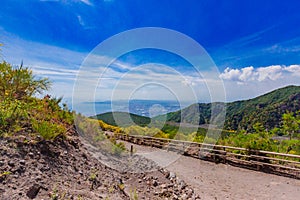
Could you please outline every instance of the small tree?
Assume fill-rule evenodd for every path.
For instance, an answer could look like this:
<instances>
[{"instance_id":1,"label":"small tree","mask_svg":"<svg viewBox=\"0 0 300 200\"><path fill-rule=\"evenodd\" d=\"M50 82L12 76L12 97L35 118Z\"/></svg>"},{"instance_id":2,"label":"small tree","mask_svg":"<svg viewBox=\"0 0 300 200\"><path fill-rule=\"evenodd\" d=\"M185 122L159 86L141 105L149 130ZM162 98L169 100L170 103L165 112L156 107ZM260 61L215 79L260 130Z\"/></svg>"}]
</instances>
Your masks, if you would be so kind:
<instances>
[{"instance_id":1,"label":"small tree","mask_svg":"<svg viewBox=\"0 0 300 200\"><path fill-rule=\"evenodd\" d=\"M30 69L24 68L22 64L18 67L13 68L15 67L4 61L0 63L0 134L5 132L6 133L15 132L22 129L22 127L30 122L29 118L32 120L39 115L45 114L37 110L45 106L39 103L38 99L34 99L34 94L41 93L46 90L50 87L50 83L47 78L43 78L39 79L35 77ZM46 112L45 116L48 114Z\"/></svg>"},{"instance_id":2,"label":"small tree","mask_svg":"<svg viewBox=\"0 0 300 200\"><path fill-rule=\"evenodd\" d=\"M284 114L283 113L282 120L282 128L284 132L284 134L289 135L290 140L291 140L293 136L299 129L299 119L296 118L292 112L288 112Z\"/></svg>"},{"instance_id":3,"label":"small tree","mask_svg":"<svg viewBox=\"0 0 300 200\"><path fill-rule=\"evenodd\" d=\"M8 63L4 61L4 62L0 63L0 96L6 98L15 99L19 99L17 100L23 99L27 97L30 97L37 93L41 93L46 90L48 90L51 84L49 80L47 78L43 78L39 79L34 76L32 71L28 68L24 68L22 63L19 67L14 68Z\"/></svg>"},{"instance_id":4,"label":"small tree","mask_svg":"<svg viewBox=\"0 0 300 200\"><path fill-rule=\"evenodd\" d=\"M253 128L256 134L257 133L260 137L264 138L267 138L269 136L268 133L262 123L258 122L254 124L253 127Z\"/></svg>"}]
</instances>

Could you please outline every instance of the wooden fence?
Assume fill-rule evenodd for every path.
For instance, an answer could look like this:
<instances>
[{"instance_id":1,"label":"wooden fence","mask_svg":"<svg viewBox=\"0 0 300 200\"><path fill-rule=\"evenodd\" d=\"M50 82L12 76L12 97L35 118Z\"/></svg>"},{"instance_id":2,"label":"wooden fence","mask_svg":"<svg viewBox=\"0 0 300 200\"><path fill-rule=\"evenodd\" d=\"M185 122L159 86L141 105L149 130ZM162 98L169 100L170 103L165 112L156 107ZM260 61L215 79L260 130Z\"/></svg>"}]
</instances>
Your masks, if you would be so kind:
<instances>
[{"instance_id":1,"label":"wooden fence","mask_svg":"<svg viewBox=\"0 0 300 200\"><path fill-rule=\"evenodd\" d=\"M184 155L193 157L218 163L226 163L235 166L256 170L290 177L300 179L300 155L285 154L273 152L266 151L254 150L243 148L210 144L176 140L152 137L146 136L130 135L116 134L117 139L127 141L135 144L142 145L150 146L167 150L168 151L175 151Z\"/></svg>"}]
</instances>

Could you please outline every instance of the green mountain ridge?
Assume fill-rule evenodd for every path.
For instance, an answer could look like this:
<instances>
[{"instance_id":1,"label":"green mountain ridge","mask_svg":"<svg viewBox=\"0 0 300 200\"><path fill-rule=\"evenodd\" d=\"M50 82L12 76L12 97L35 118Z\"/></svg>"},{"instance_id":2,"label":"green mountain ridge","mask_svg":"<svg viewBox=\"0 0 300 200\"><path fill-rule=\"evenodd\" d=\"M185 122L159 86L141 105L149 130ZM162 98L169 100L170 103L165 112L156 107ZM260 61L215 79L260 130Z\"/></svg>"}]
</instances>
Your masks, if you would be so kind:
<instances>
[{"instance_id":1,"label":"green mountain ridge","mask_svg":"<svg viewBox=\"0 0 300 200\"><path fill-rule=\"evenodd\" d=\"M288 111L291 112L296 112L300 110L300 86L287 86L248 100L236 101L228 103L225 103L226 109L226 117L224 125L224 128L228 130L243 130L251 131L254 124L258 122L262 123L267 129L279 127L282 115ZM196 103L198 104L193 104L186 108L178 111L169 113L155 117L154 120L166 119L167 122L174 122L179 123L181 122L195 124L199 125L209 123L211 116L211 103ZM219 103L220 106L225 104L217 101L216 106L217 108Z\"/></svg>"},{"instance_id":2,"label":"green mountain ridge","mask_svg":"<svg viewBox=\"0 0 300 200\"><path fill-rule=\"evenodd\" d=\"M241 130L252 131L255 123L259 122L263 124L265 128L270 129L280 126L282 115L288 111L291 112L296 112L300 110L300 86L292 86L294 85L280 88L260 96L251 99L236 101L228 103L218 102L213 103L214 105L214 109L222 109L225 105L226 109L226 117L223 129L228 130ZM174 124L179 123L183 123L195 125L199 125L210 124L211 116L212 103L197 103L180 110L157 116L152 118L152 121L160 122L167 121L165 122ZM146 126L151 122L151 118L137 115L135 114L123 112L107 112L109 113L100 114L93 117L102 120L106 123L116 126L126 126L135 125Z\"/></svg>"}]
</instances>

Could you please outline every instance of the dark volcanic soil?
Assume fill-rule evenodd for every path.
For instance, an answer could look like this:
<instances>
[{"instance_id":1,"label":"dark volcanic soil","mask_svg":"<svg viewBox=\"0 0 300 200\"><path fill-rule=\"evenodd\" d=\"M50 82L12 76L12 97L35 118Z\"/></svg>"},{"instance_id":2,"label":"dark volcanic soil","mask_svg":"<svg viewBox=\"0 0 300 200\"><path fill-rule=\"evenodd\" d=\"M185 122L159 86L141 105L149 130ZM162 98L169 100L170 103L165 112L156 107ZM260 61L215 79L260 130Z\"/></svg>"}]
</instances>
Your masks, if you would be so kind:
<instances>
[{"instance_id":1,"label":"dark volcanic soil","mask_svg":"<svg viewBox=\"0 0 300 200\"><path fill-rule=\"evenodd\" d=\"M0 200L28 199L132 199L201 199L194 194L194 190L189 187L184 181L179 179L174 173L158 168L156 170L152 162L135 156L131 158L135 163L142 163L144 164L133 165L128 168L130 172L126 172L126 167L124 163L121 172L108 167L101 162L101 156L95 156L95 151L90 153L91 147L82 144L82 140L77 136L72 135L65 140L59 138L54 141L32 141L28 138L21 136L10 138L0 138ZM148 172L132 173L132 166L148 167L153 168L152 172ZM146 166L148 162L150 166Z\"/></svg>"}]
</instances>

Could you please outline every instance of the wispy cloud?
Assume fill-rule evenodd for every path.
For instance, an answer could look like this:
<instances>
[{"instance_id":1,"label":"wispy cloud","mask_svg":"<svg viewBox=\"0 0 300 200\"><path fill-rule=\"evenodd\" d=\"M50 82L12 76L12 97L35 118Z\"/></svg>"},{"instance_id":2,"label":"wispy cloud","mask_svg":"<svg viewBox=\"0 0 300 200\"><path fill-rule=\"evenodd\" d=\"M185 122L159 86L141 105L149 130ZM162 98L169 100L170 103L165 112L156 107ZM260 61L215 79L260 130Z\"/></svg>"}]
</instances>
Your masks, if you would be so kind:
<instances>
[{"instance_id":1,"label":"wispy cloud","mask_svg":"<svg viewBox=\"0 0 300 200\"><path fill-rule=\"evenodd\" d=\"M49 68L45 67L45 64L42 64L43 67L40 66L42 65L36 65L30 66L30 69L32 69L35 75L45 76L57 79L59 78L64 79L75 80L78 70L63 69Z\"/></svg>"},{"instance_id":2,"label":"wispy cloud","mask_svg":"<svg viewBox=\"0 0 300 200\"><path fill-rule=\"evenodd\" d=\"M41 2L59 2L61 0L38 0Z\"/></svg>"},{"instance_id":3,"label":"wispy cloud","mask_svg":"<svg viewBox=\"0 0 300 200\"><path fill-rule=\"evenodd\" d=\"M76 76L81 64L87 53L74 51L55 46L45 44L36 42L29 41L22 39L15 35L5 31L0 27L1 34L0 37L0 41L4 43L4 46L0 49L2 49L2 58L13 65L19 65L22 60L25 66L30 68L36 76L43 77L48 77L53 82L52 89L49 93L55 96L63 96L67 99L70 99L72 96L72 90L73 86Z\"/></svg>"},{"instance_id":4,"label":"wispy cloud","mask_svg":"<svg viewBox=\"0 0 300 200\"><path fill-rule=\"evenodd\" d=\"M274 23L274 25L269 27L265 29L240 38L235 39L221 47L214 49L210 50L216 64L223 69L228 66L235 66L238 68L246 66L252 66L256 67L263 66L273 65L275 62L282 65L288 65L296 63L299 63L300 44L300 37L295 35L293 37L279 38L277 37L270 39L269 36L276 35L274 32L283 31L279 29L281 23Z\"/></svg>"},{"instance_id":5,"label":"wispy cloud","mask_svg":"<svg viewBox=\"0 0 300 200\"><path fill-rule=\"evenodd\" d=\"M295 53L300 52L300 45L285 46L284 44L275 44L270 47L265 48L263 51L271 53Z\"/></svg>"},{"instance_id":6,"label":"wispy cloud","mask_svg":"<svg viewBox=\"0 0 300 200\"><path fill-rule=\"evenodd\" d=\"M225 45L224 48L238 48L246 46L250 44L251 44L255 43L263 38L263 35L267 33L272 30L275 26L274 25L272 26L257 32L250 34L235 40Z\"/></svg>"},{"instance_id":7,"label":"wispy cloud","mask_svg":"<svg viewBox=\"0 0 300 200\"><path fill-rule=\"evenodd\" d=\"M92 4L90 0L80 0L81 2L87 5L92 6L93 6L93 2Z\"/></svg>"},{"instance_id":8,"label":"wispy cloud","mask_svg":"<svg viewBox=\"0 0 300 200\"><path fill-rule=\"evenodd\" d=\"M82 26L84 27L85 25L85 23L80 15L77 15L78 23Z\"/></svg>"},{"instance_id":9,"label":"wispy cloud","mask_svg":"<svg viewBox=\"0 0 300 200\"><path fill-rule=\"evenodd\" d=\"M40 64L45 64L48 68L51 64L55 68L67 68L71 69L78 68L85 57L88 53L74 51L67 49L51 45L35 42L30 41L22 39L15 35L5 31L0 27L1 34L0 37L0 41L5 45L2 47L3 59L15 65L21 63L22 59L24 62L24 64L31 65L39 63Z\"/></svg>"},{"instance_id":10,"label":"wispy cloud","mask_svg":"<svg viewBox=\"0 0 300 200\"><path fill-rule=\"evenodd\" d=\"M60 2L69 4L70 3L77 3L79 2L89 6L94 6L94 4L89 0L38 0L41 2Z\"/></svg>"}]
</instances>

